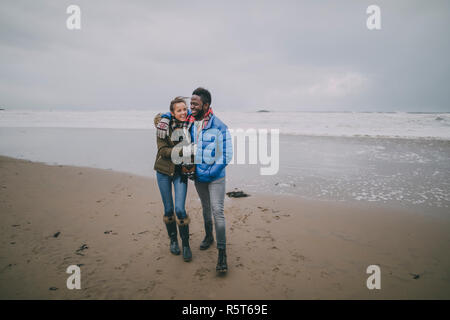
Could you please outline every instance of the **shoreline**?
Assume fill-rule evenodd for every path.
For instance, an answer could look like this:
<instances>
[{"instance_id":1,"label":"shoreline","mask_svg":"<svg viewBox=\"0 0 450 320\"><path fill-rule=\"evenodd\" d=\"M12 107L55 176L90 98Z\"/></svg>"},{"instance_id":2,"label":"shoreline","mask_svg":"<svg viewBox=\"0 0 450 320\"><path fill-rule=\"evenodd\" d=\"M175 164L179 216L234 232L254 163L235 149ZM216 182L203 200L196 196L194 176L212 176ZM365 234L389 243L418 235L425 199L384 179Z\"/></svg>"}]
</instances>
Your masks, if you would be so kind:
<instances>
[{"instance_id":1,"label":"shoreline","mask_svg":"<svg viewBox=\"0 0 450 320\"><path fill-rule=\"evenodd\" d=\"M191 245L194 261L185 264L180 256L172 256L167 248L169 242L162 220L162 204L155 179L106 169L47 164L0 156L0 202L1 213L0 269L0 299L450 299L450 234L449 218L414 214L407 210L395 210L366 205L356 207L347 203L314 201L291 196L256 194L246 198L232 199L225 197L229 273L223 278L215 274L217 252L214 246L204 252L197 249L204 233L201 206L191 181L189 185L186 207L191 217ZM64 286L68 276L65 271L70 264L81 264L81 290L69 290ZM366 268L374 264L379 265L382 272L382 290L368 290ZM79 249L85 244L88 248L80 254Z\"/></svg>"},{"instance_id":2,"label":"shoreline","mask_svg":"<svg viewBox=\"0 0 450 320\"><path fill-rule=\"evenodd\" d=\"M386 135L352 134L354 135L338 134L333 135L306 133L293 133L279 132L280 136L313 138L348 139L384 139L397 142L402 142L406 141L413 142L418 142L423 141L427 142L450 143L450 137L422 136L410 136ZM107 130L130 131L157 131L154 127L112 127L74 126L27 126L0 126L0 129L62 129L60 130L69 129L77 129L84 130L88 129L97 130ZM245 131L249 128L231 127L228 128L235 131L241 129ZM263 128L269 130L272 128Z\"/></svg>"},{"instance_id":3,"label":"shoreline","mask_svg":"<svg viewBox=\"0 0 450 320\"><path fill-rule=\"evenodd\" d=\"M377 201L337 200L307 197L290 193L247 192L243 190L251 196L260 198L269 197L277 197L284 198L288 200L300 199L302 201L309 203L319 203L342 206L345 208L364 209L368 207L374 210L380 209L383 210L392 210L412 214L427 215L432 214L434 217L447 218L446 213L447 213L446 208L427 208L430 210L423 210L423 208L417 209L406 206L404 207L398 206L397 204L385 203ZM156 180L154 177L123 171L116 170L111 168L96 168L85 166L70 165L54 163L49 163L42 161L36 161L0 155L0 159L3 158L21 161L55 167L70 167L93 170L97 170L138 177L144 179ZM227 188L226 192L233 191L230 187L230 191ZM225 202L229 198L225 195ZM195 188L192 184L191 188Z\"/></svg>"}]
</instances>

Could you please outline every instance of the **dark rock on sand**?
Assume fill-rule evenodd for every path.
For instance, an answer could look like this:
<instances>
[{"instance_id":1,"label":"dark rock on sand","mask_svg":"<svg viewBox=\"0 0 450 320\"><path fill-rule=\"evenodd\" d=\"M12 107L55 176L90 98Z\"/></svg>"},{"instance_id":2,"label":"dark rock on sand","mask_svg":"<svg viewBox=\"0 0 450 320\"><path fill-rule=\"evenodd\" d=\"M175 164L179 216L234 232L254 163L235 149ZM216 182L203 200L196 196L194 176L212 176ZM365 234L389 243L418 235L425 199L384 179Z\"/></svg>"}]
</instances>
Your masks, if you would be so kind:
<instances>
[{"instance_id":1,"label":"dark rock on sand","mask_svg":"<svg viewBox=\"0 0 450 320\"><path fill-rule=\"evenodd\" d=\"M251 195L247 194L244 192L240 190L236 190L234 191L225 193L231 198L234 198L247 197Z\"/></svg>"}]
</instances>

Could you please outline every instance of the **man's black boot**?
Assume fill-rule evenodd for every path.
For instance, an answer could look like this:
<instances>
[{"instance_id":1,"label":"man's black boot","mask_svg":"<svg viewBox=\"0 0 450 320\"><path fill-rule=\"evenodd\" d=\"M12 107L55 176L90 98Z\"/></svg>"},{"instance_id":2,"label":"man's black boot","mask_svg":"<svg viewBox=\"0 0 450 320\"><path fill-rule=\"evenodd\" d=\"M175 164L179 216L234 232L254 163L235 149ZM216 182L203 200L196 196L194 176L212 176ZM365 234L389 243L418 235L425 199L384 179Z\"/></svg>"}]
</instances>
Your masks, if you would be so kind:
<instances>
[{"instance_id":1,"label":"man's black boot","mask_svg":"<svg viewBox=\"0 0 450 320\"><path fill-rule=\"evenodd\" d=\"M223 273L226 273L228 269L227 264L227 262L226 249L218 249L218 260L216 268L216 271Z\"/></svg>"},{"instance_id":2,"label":"man's black boot","mask_svg":"<svg viewBox=\"0 0 450 320\"><path fill-rule=\"evenodd\" d=\"M183 258L185 262L188 262L192 260L192 253L189 244L189 221L190 221L189 217L185 217L187 218L177 220L180 235L182 242L182 246Z\"/></svg>"},{"instance_id":3,"label":"man's black boot","mask_svg":"<svg viewBox=\"0 0 450 320\"><path fill-rule=\"evenodd\" d=\"M170 240L170 252L175 255L179 255L180 254L180 250L178 242L177 230L176 223L174 216L169 216L171 217L164 216L164 220Z\"/></svg>"},{"instance_id":4,"label":"man's black boot","mask_svg":"<svg viewBox=\"0 0 450 320\"><path fill-rule=\"evenodd\" d=\"M205 229L206 234L204 239L203 240L200 245L200 250L205 250L209 248L214 241L213 233L212 232L213 230L212 221L209 221L204 223Z\"/></svg>"}]
</instances>

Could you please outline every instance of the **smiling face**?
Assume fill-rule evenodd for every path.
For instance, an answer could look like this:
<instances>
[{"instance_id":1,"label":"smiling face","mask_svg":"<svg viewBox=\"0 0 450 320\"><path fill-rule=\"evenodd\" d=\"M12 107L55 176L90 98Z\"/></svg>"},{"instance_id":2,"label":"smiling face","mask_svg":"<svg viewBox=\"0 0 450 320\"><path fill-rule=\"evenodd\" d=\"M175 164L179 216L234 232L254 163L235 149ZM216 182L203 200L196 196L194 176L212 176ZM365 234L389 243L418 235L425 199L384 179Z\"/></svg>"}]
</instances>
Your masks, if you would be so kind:
<instances>
[{"instance_id":1,"label":"smiling face","mask_svg":"<svg viewBox=\"0 0 450 320\"><path fill-rule=\"evenodd\" d=\"M204 114L208 111L209 105L208 103L204 104L199 96L195 95L192 95L190 105L192 115L195 119L199 120L203 118Z\"/></svg>"},{"instance_id":2,"label":"smiling face","mask_svg":"<svg viewBox=\"0 0 450 320\"><path fill-rule=\"evenodd\" d=\"M182 102L178 102L173 105L173 111L170 113L179 121L186 121L187 115L187 108L186 104Z\"/></svg>"}]
</instances>

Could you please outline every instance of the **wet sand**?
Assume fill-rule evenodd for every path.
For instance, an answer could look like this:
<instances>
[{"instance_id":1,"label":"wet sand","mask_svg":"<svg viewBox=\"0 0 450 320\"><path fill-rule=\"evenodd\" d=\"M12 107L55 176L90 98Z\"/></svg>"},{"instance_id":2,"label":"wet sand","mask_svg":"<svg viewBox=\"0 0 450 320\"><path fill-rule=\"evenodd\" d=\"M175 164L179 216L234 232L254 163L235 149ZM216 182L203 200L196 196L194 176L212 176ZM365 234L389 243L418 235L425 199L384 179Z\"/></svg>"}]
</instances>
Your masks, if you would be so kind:
<instances>
[{"instance_id":1,"label":"wet sand","mask_svg":"<svg viewBox=\"0 0 450 320\"><path fill-rule=\"evenodd\" d=\"M214 246L202 252L198 247L203 237L201 207L192 182L189 186L187 210L191 217L191 246L194 259L188 263L169 253L169 242L162 218L162 205L155 179L106 170L67 166L53 166L0 156L0 299L450 299L450 218L443 216L434 216L361 204L356 206L340 202L314 202L286 196L256 195L246 198L226 199L225 212L227 225L228 257L229 273L225 276L216 275L217 252ZM366 286L366 268L370 265L379 265L381 269L381 290L368 290ZM67 266L76 264L81 266L81 290L66 289Z\"/></svg>"}]
</instances>

